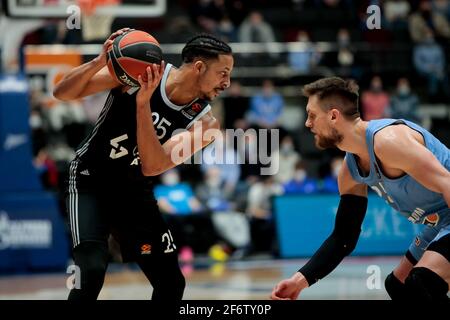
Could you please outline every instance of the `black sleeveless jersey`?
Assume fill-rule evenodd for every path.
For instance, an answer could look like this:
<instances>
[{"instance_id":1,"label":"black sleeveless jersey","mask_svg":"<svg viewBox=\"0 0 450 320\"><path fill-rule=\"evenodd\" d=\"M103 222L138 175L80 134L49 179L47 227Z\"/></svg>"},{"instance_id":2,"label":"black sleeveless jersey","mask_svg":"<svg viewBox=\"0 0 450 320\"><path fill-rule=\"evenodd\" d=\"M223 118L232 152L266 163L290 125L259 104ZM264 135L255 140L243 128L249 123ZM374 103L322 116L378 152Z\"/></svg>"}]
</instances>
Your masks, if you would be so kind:
<instances>
[{"instance_id":1,"label":"black sleeveless jersey","mask_svg":"<svg viewBox=\"0 0 450 320\"><path fill-rule=\"evenodd\" d=\"M84 180L102 182L112 188L128 187L134 184L139 184L151 181L151 177L146 177L142 174L137 145L136 121L136 95L139 88L132 88L127 92L123 92L121 87L111 90L93 130L76 151L76 157L71 165L71 174L75 173L76 179L80 182ZM154 128L161 144L167 141L172 135L175 130L190 128L194 122L207 113L211 108L207 101L198 99L187 105L181 106L175 105L168 99L165 90L168 74L173 65L167 64L160 84L151 97L150 103Z\"/></svg>"}]
</instances>

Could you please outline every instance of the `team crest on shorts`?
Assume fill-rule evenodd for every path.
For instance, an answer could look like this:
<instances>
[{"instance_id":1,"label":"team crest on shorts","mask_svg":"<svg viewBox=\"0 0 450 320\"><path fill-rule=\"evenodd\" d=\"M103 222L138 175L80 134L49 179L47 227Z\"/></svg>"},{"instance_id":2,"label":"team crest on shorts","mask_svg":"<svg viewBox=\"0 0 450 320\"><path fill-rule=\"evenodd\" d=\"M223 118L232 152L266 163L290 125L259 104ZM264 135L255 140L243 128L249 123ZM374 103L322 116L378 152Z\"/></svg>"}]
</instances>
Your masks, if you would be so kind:
<instances>
[{"instance_id":1,"label":"team crest on shorts","mask_svg":"<svg viewBox=\"0 0 450 320\"><path fill-rule=\"evenodd\" d=\"M141 255L151 254L151 250L152 246L149 244L143 244L140 249L141 249Z\"/></svg>"}]
</instances>

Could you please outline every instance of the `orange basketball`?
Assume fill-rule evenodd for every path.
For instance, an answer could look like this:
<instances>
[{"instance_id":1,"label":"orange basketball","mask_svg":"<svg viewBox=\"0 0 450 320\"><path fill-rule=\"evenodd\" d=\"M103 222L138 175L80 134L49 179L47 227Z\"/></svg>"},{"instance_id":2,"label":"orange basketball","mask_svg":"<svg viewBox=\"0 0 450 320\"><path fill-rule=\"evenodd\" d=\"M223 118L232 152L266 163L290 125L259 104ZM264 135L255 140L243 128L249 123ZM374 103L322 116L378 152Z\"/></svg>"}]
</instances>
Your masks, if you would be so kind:
<instances>
[{"instance_id":1,"label":"orange basketball","mask_svg":"<svg viewBox=\"0 0 450 320\"><path fill-rule=\"evenodd\" d=\"M160 64L162 60L162 51L158 41L152 36L145 32L137 30L131 30L115 38L111 48L108 53L107 64L110 74L118 81L125 85L134 86L139 86L138 77L140 73L145 81L147 79L146 68L154 63Z\"/></svg>"}]
</instances>

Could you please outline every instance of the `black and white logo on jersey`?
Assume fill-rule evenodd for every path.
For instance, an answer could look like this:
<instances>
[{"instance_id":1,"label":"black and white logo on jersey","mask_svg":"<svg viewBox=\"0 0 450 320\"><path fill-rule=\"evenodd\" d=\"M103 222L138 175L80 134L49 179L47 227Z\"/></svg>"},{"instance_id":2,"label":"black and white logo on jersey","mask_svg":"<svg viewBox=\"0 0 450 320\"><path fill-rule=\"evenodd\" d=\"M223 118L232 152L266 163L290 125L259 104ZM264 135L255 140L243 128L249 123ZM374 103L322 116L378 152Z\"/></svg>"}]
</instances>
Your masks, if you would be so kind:
<instances>
[{"instance_id":1,"label":"black and white logo on jersey","mask_svg":"<svg viewBox=\"0 0 450 320\"><path fill-rule=\"evenodd\" d=\"M131 161L130 166L136 166L140 164L140 159L138 149L136 145L133 150L133 158L134 156L132 163Z\"/></svg>"},{"instance_id":2,"label":"black and white logo on jersey","mask_svg":"<svg viewBox=\"0 0 450 320\"><path fill-rule=\"evenodd\" d=\"M110 158L115 159L117 159L122 157L128 154L128 150L124 147L119 145L119 143L123 141L128 139L128 135L126 134L121 135L121 136L111 139L110 143L113 148L111 150L110 154Z\"/></svg>"}]
</instances>

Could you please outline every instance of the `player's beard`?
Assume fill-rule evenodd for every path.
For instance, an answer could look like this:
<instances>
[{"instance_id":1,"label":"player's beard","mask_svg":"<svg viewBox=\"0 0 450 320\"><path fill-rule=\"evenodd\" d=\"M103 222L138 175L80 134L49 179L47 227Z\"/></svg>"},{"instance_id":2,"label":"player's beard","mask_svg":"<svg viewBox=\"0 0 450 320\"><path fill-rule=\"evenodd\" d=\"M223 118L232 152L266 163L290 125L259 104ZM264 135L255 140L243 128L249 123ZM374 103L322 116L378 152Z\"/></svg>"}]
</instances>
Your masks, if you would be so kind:
<instances>
[{"instance_id":1,"label":"player's beard","mask_svg":"<svg viewBox=\"0 0 450 320\"><path fill-rule=\"evenodd\" d=\"M317 148L322 149L335 148L343 139L343 137L336 129L332 128L331 130L331 134L326 136L322 135L316 134L317 139L316 137L315 143Z\"/></svg>"}]
</instances>

